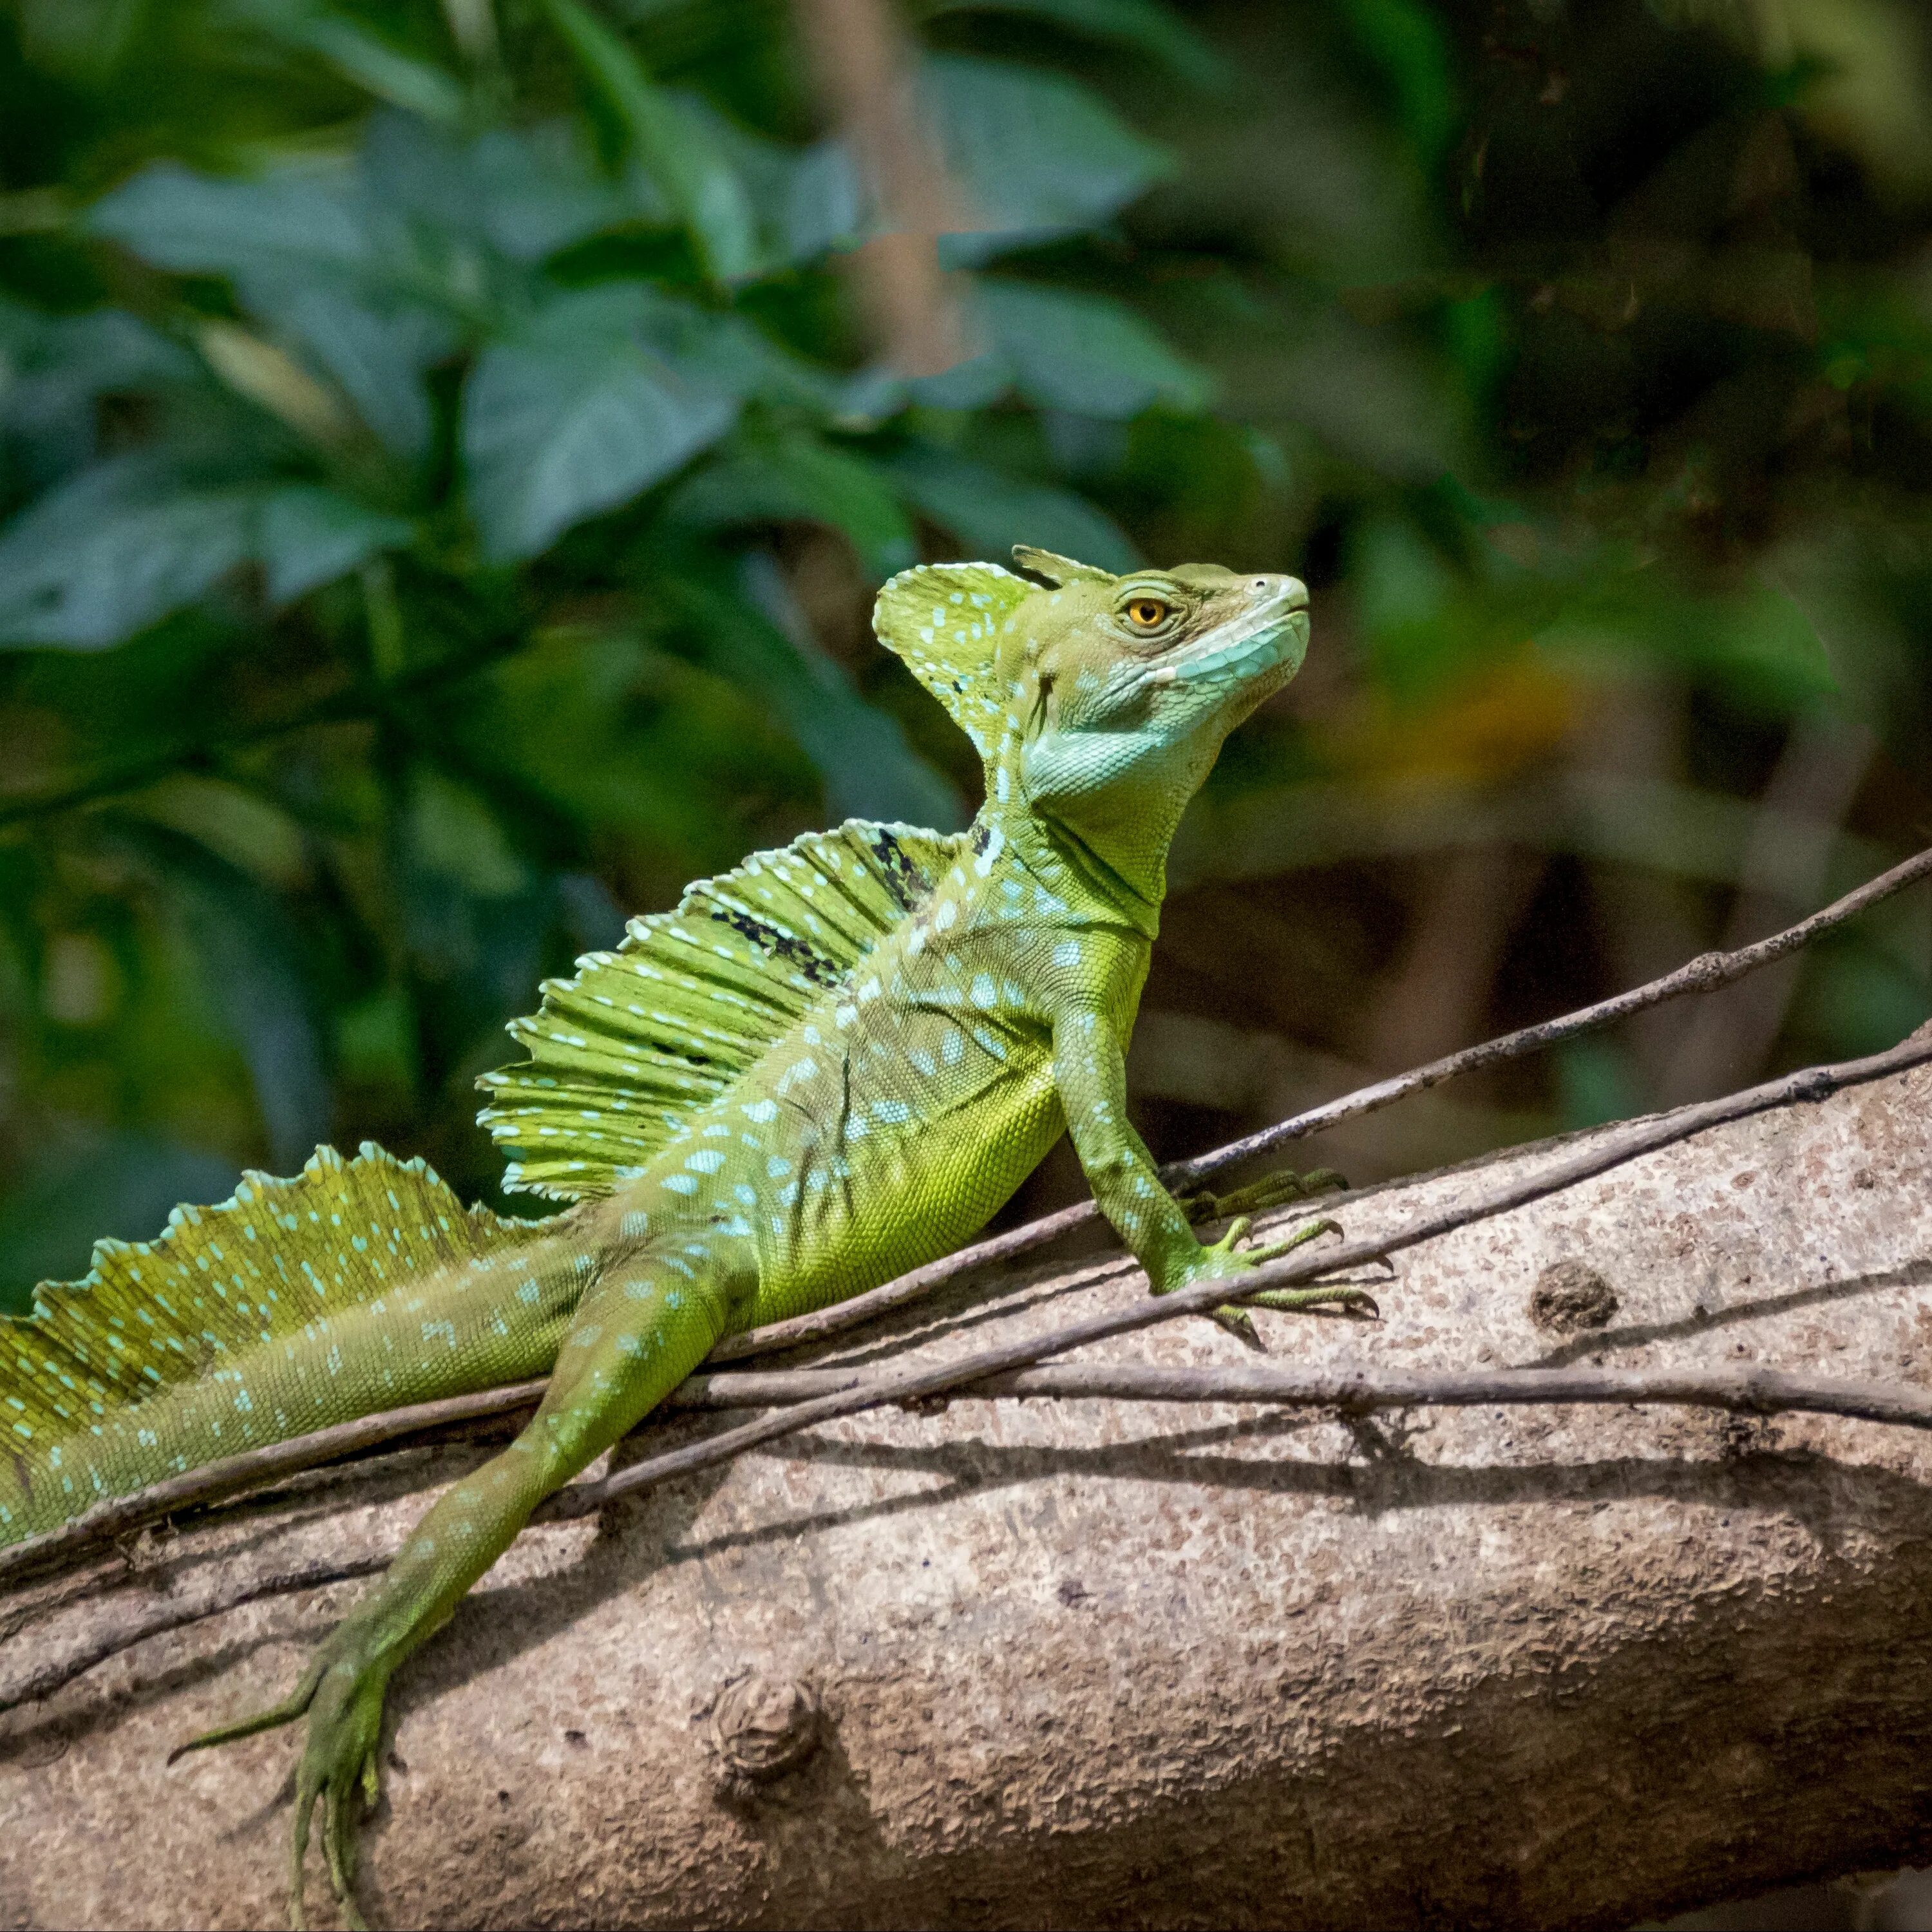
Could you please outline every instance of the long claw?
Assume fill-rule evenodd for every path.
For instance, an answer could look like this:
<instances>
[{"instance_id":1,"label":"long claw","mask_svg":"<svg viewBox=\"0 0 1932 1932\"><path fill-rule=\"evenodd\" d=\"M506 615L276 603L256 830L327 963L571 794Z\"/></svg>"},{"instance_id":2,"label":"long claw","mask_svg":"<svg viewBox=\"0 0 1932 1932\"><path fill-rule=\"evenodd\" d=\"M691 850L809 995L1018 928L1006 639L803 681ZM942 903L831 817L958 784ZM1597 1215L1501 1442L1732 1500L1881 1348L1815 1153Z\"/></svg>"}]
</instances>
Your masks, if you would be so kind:
<instances>
[{"instance_id":1,"label":"long claw","mask_svg":"<svg viewBox=\"0 0 1932 1932\"><path fill-rule=\"evenodd\" d=\"M290 1696L268 1709L205 1733L178 1745L170 1752L165 1762L170 1766L190 1753L224 1744L294 1721L308 1710L323 1672L320 1664L311 1665Z\"/></svg>"},{"instance_id":2,"label":"long claw","mask_svg":"<svg viewBox=\"0 0 1932 1932\"><path fill-rule=\"evenodd\" d=\"M1179 1197L1180 1204L1192 1221L1219 1220L1244 1213L1253 1214L1325 1191L1346 1189L1347 1181L1339 1172L1330 1168L1316 1169L1303 1174L1284 1168L1226 1194L1216 1194L1204 1188Z\"/></svg>"},{"instance_id":3,"label":"long claw","mask_svg":"<svg viewBox=\"0 0 1932 1932\"><path fill-rule=\"evenodd\" d=\"M355 1783L346 1786L331 1780L325 1801L324 1842L332 1886L343 1918L352 1932L368 1932L354 1900L352 1883L354 1864L354 1804L357 1792Z\"/></svg>"},{"instance_id":4,"label":"long claw","mask_svg":"<svg viewBox=\"0 0 1932 1932\"><path fill-rule=\"evenodd\" d=\"M1224 1304L1210 1311L1211 1319L1248 1348L1258 1353L1266 1353L1264 1345L1246 1308L1230 1304Z\"/></svg>"},{"instance_id":5,"label":"long claw","mask_svg":"<svg viewBox=\"0 0 1932 1932\"><path fill-rule=\"evenodd\" d=\"M1327 1233L1340 1236L1345 1232L1340 1223L1331 1218L1324 1218L1307 1224L1284 1239L1244 1251L1245 1257L1258 1265L1282 1257Z\"/></svg>"},{"instance_id":6,"label":"long claw","mask_svg":"<svg viewBox=\"0 0 1932 1932\"><path fill-rule=\"evenodd\" d=\"M1380 1319L1379 1304L1367 1291L1359 1288L1336 1285L1291 1290L1260 1290L1243 1299L1243 1305L1283 1312L1298 1312L1322 1306L1336 1306L1361 1312L1371 1318Z\"/></svg>"},{"instance_id":7,"label":"long claw","mask_svg":"<svg viewBox=\"0 0 1932 1932\"><path fill-rule=\"evenodd\" d=\"M289 1917L291 1932L306 1932L305 1892L305 1859L310 1838L312 1814L320 1794L316 1781L305 1761L299 1771L291 1832L289 1880Z\"/></svg>"}]
</instances>

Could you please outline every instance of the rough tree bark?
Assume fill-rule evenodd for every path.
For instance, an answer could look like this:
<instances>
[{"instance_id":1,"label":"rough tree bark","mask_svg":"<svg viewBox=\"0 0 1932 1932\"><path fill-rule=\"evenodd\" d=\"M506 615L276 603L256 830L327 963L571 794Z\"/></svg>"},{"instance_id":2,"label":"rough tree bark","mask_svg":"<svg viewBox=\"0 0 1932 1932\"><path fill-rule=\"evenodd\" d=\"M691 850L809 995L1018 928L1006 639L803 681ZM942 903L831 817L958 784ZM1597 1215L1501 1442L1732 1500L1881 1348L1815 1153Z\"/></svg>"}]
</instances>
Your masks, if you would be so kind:
<instances>
[{"instance_id":1,"label":"rough tree bark","mask_svg":"<svg viewBox=\"0 0 1932 1932\"><path fill-rule=\"evenodd\" d=\"M1249 1408L958 1400L943 1414L861 1416L578 1522L531 1532L397 1685L389 1804L369 1831L362 1896L384 1923L399 1924L1615 1925L1818 1873L1928 1860L1932 1726L1932 1442L1923 1435L1820 1418L1758 1421L1670 1408L1482 1409L1418 1414L1404 1428ZM1307 1361L1402 1366L1738 1364L1917 1380L1932 1369L1931 1070L1721 1128L1401 1258L1379 1323L1262 1316L1271 1349ZM163 1767L170 1745L284 1688L357 1585L260 1602L141 1645L0 1724L0 1921L31 1924L251 1925L279 1918L290 1734ZM382 1550L476 1448L419 1450L214 1519L116 1564L21 1594L0 1680L86 1634L129 1591L202 1590L327 1554ZM1005 1324L1040 1328L1140 1291L1139 1278L1108 1258L1048 1268L909 1313L837 1358L969 1348ZM1486 1171L1468 1168L1348 1198L1339 1210L1351 1236L1393 1226ZM1235 1340L1200 1321L1126 1339L1120 1354L1170 1363L1240 1358Z\"/></svg>"}]
</instances>

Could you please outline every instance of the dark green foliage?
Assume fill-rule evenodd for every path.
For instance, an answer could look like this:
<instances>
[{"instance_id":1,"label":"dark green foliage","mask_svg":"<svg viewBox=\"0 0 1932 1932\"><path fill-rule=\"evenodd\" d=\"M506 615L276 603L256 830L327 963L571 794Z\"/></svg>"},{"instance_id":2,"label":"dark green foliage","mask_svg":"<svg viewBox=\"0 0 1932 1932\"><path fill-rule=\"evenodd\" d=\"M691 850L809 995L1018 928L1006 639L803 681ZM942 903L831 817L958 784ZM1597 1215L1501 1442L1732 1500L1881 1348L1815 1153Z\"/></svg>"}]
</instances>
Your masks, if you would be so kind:
<instances>
[{"instance_id":1,"label":"dark green foliage","mask_svg":"<svg viewBox=\"0 0 1932 1932\"><path fill-rule=\"evenodd\" d=\"M848 814L954 826L972 804L977 761L866 629L871 589L919 556L997 556L1022 540L1120 568L1142 555L1301 569L1316 588L1316 647L1305 678L1236 742L1176 855L1183 884L1148 1003L1290 1035L1340 1075L1576 1000L1814 901L1932 826L1925 612L1932 607L1932 300L1923 268L1932 176L1924 27L1907 0L1872 0L1865 39L1816 45L1744 4L1381 0L1168 8L1155 0L926 0L903 16L923 46L919 104L974 223L944 242L976 353L944 375L902 380L872 353L850 284L873 213L778 0L140 0L112 7L20 0L0 13L0 1294L82 1266L88 1237L152 1234L158 1204L258 1162L290 1171L318 1137L422 1153L467 1197L494 1181L472 1089L544 976L746 852ZM1755 1048L1759 1059L1863 1049L1927 1010L1926 922L1909 908L1821 952ZM1484 1096L1463 1142L1668 1099L1688 1034L1615 1040ZM1171 1146L1274 1106L1244 1064L1164 1086L1154 1060L1142 1096Z\"/></svg>"}]
</instances>

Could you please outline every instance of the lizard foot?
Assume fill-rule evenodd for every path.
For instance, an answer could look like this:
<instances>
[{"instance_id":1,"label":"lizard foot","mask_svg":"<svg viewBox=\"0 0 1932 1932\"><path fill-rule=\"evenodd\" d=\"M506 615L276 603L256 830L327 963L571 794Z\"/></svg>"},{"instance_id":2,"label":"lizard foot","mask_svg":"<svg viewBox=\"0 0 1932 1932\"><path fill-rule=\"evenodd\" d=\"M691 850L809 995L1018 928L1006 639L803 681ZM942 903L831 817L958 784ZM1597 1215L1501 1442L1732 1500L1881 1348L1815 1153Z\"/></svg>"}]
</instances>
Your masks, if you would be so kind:
<instances>
[{"instance_id":1,"label":"lizard foot","mask_svg":"<svg viewBox=\"0 0 1932 1932\"><path fill-rule=\"evenodd\" d=\"M1318 1284L1305 1288L1257 1290L1251 1295L1240 1295L1237 1286L1240 1276L1266 1262L1281 1258L1324 1234L1340 1234L1343 1231L1337 1222L1328 1218L1309 1223L1284 1239L1249 1249L1240 1246L1250 1230L1246 1216L1237 1216L1219 1242L1204 1245L1197 1261L1184 1278L1163 1292L1204 1280L1228 1279L1238 1299L1210 1310L1209 1317L1252 1348L1262 1347L1248 1310L1256 1306L1283 1312L1298 1312L1324 1307L1336 1307L1378 1317L1380 1311L1372 1296L1361 1287L1344 1284Z\"/></svg>"},{"instance_id":2,"label":"lizard foot","mask_svg":"<svg viewBox=\"0 0 1932 1932\"><path fill-rule=\"evenodd\" d=\"M368 1932L352 1894L359 1812L374 1805L380 1795L379 1748L389 1666L362 1654L374 1646L351 1618L326 1639L293 1694L272 1708L193 1739L170 1754L170 1763L188 1752L217 1746L307 1717L307 1735L297 1777L290 1870L290 1922L293 1932L305 1928L304 1864L314 1810L319 1802L324 1807L322 1838L332 1888L345 1924L353 1932Z\"/></svg>"},{"instance_id":3,"label":"lizard foot","mask_svg":"<svg viewBox=\"0 0 1932 1932\"><path fill-rule=\"evenodd\" d=\"M1346 1178L1334 1169L1324 1168L1300 1173L1287 1168L1275 1171L1244 1186L1222 1195L1202 1189L1178 1197L1178 1203L1192 1222L1208 1222L1263 1212L1270 1208L1323 1192L1347 1188Z\"/></svg>"},{"instance_id":4,"label":"lizard foot","mask_svg":"<svg viewBox=\"0 0 1932 1932\"><path fill-rule=\"evenodd\" d=\"M1313 1308L1338 1308L1376 1319L1382 1318L1382 1307L1367 1289L1337 1281L1301 1288L1258 1288L1235 1302L1225 1302L1214 1310L1214 1321L1252 1348L1260 1348L1262 1337L1256 1334L1250 1308L1272 1308L1279 1314L1298 1314ZM1342 1229L1339 1221L1311 1221L1282 1240L1270 1240L1258 1248L1242 1248L1240 1259L1258 1268L1263 1262L1276 1262L1322 1234L1338 1234ZM1216 1248L1249 1232L1246 1220L1238 1217Z\"/></svg>"}]
</instances>

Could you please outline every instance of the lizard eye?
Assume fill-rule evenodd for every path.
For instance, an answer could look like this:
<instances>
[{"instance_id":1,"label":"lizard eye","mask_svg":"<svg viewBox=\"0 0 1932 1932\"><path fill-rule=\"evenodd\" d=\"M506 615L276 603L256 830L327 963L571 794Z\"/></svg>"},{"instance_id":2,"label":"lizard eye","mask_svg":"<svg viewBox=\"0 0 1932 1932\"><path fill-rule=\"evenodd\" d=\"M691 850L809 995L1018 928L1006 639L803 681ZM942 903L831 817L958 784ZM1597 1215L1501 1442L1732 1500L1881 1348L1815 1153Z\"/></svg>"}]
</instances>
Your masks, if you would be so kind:
<instances>
[{"instance_id":1,"label":"lizard eye","mask_svg":"<svg viewBox=\"0 0 1932 1932\"><path fill-rule=\"evenodd\" d=\"M1130 625L1138 632L1150 632L1159 628L1171 615L1172 607L1163 599L1151 595L1142 595L1132 598L1125 608Z\"/></svg>"}]
</instances>

